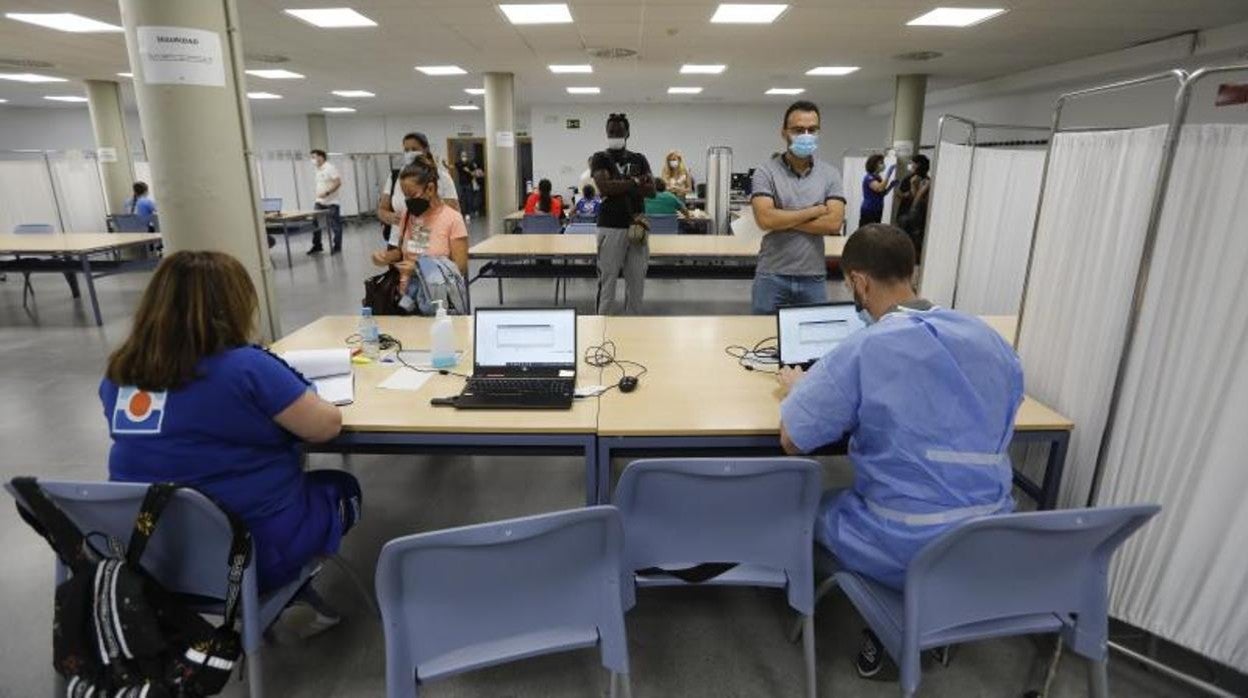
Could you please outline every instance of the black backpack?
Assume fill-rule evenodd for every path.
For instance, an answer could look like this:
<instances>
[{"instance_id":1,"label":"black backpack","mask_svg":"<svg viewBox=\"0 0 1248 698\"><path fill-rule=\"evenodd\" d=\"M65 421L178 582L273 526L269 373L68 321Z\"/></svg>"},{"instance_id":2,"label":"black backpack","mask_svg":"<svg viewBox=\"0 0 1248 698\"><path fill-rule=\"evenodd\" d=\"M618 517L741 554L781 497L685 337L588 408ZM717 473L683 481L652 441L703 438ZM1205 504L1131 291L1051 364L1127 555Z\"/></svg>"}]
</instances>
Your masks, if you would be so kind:
<instances>
[{"instance_id":1,"label":"black backpack","mask_svg":"<svg viewBox=\"0 0 1248 698\"><path fill-rule=\"evenodd\" d=\"M10 482L27 506L18 505L19 514L48 541L72 575L55 589L53 648L54 669L66 679L68 698L196 698L220 693L242 654L241 638L234 628L240 600L242 575L251 555L251 538L244 525L227 512L234 533L228 563L228 587L223 624L216 628L187 606L185 600L165 589L140 566L142 555L167 503L182 486L167 483L149 486L124 553L116 539L108 539L108 550L103 552L90 542L101 533L83 534L30 477L18 477Z\"/></svg>"}]
</instances>

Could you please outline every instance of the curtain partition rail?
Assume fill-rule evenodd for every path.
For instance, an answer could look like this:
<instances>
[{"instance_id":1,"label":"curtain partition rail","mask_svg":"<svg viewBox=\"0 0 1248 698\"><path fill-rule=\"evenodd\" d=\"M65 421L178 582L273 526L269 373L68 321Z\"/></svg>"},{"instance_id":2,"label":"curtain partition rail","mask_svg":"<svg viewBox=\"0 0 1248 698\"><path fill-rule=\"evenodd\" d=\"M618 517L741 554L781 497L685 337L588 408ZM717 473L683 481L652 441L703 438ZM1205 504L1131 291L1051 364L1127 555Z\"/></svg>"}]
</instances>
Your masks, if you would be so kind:
<instances>
[{"instance_id":1,"label":"curtain partition rail","mask_svg":"<svg viewBox=\"0 0 1248 698\"><path fill-rule=\"evenodd\" d=\"M962 221L959 233L958 250L954 275L954 282L950 303L950 308L956 308L958 285L962 262L966 228L966 222L971 200L970 186L974 176L974 151L979 145L979 131L984 130L997 130L1049 132L1049 128L1045 127L977 122L968 118L950 114L944 114L939 118L937 137L931 165L931 176L935 181L940 158L941 145L945 142L944 136L946 123L951 122L960 124L966 127L968 135L968 145L971 149L971 157L967 174L967 195L963 203ZM933 206L929 200L926 215L924 230L929 230ZM922 265L931 246L924 245Z\"/></svg>"}]
</instances>

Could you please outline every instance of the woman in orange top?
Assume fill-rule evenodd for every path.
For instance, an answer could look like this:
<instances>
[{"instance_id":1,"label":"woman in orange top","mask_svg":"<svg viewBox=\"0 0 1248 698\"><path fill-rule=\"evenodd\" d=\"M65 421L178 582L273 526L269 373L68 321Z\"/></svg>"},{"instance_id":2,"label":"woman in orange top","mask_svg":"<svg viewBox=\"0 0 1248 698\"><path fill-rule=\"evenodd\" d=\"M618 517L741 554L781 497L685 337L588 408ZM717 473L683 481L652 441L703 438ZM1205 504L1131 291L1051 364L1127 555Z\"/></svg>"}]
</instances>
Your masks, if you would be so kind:
<instances>
[{"instance_id":1,"label":"woman in orange top","mask_svg":"<svg viewBox=\"0 0 1248 698\"><path fill-rule=\"evenodd\" d=\"M406 209L401 218L401 236L398 248L374 252L372 261L379 267L394 264L400 273L400 293L404 292L421 254L451 259L466 279L468 271L468 233L461 213L447 205L438 194L438 170L431 160L418 159L399 173L399 184L405 196Z\"/></svg>"},{"instance_id":2,"label":"woman in orange top","mask_svg":"<svg viewBox=\"0 0 1248 698\"><path fill-rule=\"evenodd\" d=\"M552 196L552 183L547 179L541 179L537 191L531 193L526 201L524 209L525 214L549 213L561 221L563 214L563 203L560 197Z\"/></svg>"}]
</instances>

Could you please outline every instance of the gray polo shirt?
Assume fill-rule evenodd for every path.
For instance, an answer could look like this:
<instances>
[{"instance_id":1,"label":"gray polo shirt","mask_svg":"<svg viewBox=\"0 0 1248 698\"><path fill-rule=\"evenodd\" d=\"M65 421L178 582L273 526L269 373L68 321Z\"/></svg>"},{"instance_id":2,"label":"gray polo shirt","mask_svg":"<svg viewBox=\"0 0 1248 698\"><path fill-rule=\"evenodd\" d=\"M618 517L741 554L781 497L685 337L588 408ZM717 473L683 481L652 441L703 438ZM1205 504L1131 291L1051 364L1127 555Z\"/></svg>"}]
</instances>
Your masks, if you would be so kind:
<instances>
[{"instance_id":1,"label":"gray polo shirt","mask_svg":"<svg viewBox=\"0 0 1248 698\"><path fill-rule=\"evenodd\" d=\"M794 171L784 159L782 154L775 154L756 168L752 180L752 197L765 196L772 198L777 209L796 210L824 204L829 199L845 200L842 176L837 168L816 158L811 168L803 176ZM792 276L826 276L824 237L794 230L775 230L763 236L756 272Z\"/></svg>"}]
</instances>

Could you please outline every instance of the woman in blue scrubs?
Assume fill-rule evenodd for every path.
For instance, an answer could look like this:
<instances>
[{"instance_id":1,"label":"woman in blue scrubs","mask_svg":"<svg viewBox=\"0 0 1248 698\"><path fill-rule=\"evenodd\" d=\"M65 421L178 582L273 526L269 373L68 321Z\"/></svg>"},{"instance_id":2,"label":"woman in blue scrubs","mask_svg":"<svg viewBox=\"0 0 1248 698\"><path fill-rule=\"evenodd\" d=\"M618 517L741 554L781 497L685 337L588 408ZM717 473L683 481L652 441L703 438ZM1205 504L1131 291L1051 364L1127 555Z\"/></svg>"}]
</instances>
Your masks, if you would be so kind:
<instances>
[{"instance_id":1,"label":"woman in blue scrubs","mask_svg":"<svg viewBox=\"0 0 1248 698\"><path fill-rule=\"evenodd\" d=\"M337 552L343 535L359 520L361 501L360 485L352 475L338 471L302 471L300 442L327 442L341 432L340 409L318 397L308 381L283 361L255 344L258 297L245 268L233 257L218 252L180 251L164 259L155 272L139 304L129 336L112 354L98 390L113 441L109 459L110 480L126 482L174 482L194 487L242 519L251 531L261 593L289 584L314 557ZM307 586L299 596L318 612L311 622L323 629L337 622L336 615Z\"/></svg>"}]
</instances>

